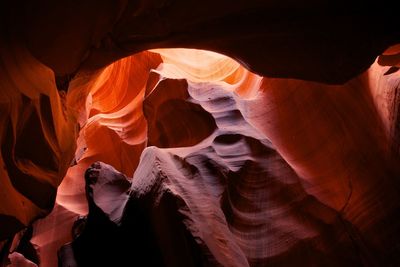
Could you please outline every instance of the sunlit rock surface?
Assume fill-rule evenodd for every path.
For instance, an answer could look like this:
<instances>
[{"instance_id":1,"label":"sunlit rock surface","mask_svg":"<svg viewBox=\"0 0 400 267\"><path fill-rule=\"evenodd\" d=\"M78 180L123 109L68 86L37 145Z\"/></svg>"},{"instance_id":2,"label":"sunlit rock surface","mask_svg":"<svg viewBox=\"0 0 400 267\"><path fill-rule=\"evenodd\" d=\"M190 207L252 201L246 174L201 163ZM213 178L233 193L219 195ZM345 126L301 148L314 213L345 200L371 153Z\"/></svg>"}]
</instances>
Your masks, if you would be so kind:
<instances>
[{"instance_id":1,"label":"sunlit rock surface","mask_svg":"<svg viewBox=\"0 0 400 267\"><path fill-rule=\"evenodd\" d=\"M259 132L246 122L238 108L240 99L235 93L213 84L198 84L189 82L187 89L190 102L203 108L202 112L210 114L217 128L207 137L193 146L160 149L152 146L144 150L141 159L130 186L121 186L128 181L110 167L97 163L87 172L89 198L92 208L85 230L74 243L78 253L77 260L92 264L95 253L104 250L104 257L98 257L99 262L112 262L116 259L128 261L131 256L144 264L147 259L140 256L147 253L144 247L129 253L130 247L116 249L100 246L94 248L92 244L99 244L103 232L115 233L107 243L114 247L124 243L117 240L132 240L133 246L147 245L154 255L155 264L164 264L168 266L200 266L204 265L247 266L263 265L268 261L281 265L294 265L301 254L304 264L346 265L351 266L360 262L359 256L353 251L353 245L345 227L345 221L337 212L306 193L301 185L301 180L276 151L270 142ZM169 80L171 85L169 94L159 106L181 97L181 80ZM144 101L144 109L153 102L157 90L162 89L162 85L155 88ZM100 221L105 214L119 226L109 225L97 226L96 220ZM186 124L185 133L192 133L200 124ZM169 132L161 132L161 139L167 139ZM194 116L188 112L183 112L181 116ZM139 231L151 233L142 237ZM112 192L113 196L106 194L102 191ZM101 216L98 207L105 213ZM119 215L123 206L123 216ZM207 116L201 118L207 121ZM119 192L119 198L114 196ZM187 134L186 139L192 138Z\"/></svg>"},{"instance_id":2,"label":"sunlit rock surface","mask_svg":"<svg viewBox=\"0 0 400 267\"><path fill-rule=\"evenodd\" d=\"M381 76L388 68L374 64L369 71L342 86L329 86L311 82L265 78L252 74L230 59L199 51L182 51L183 58L180 63L178 50L160 50L146 56L160 54L163 63L158 62L150 72L142 89L142 110L138 111L146 122L143 135L147 137L142 150L126 158L141 160L131 171L124 171L118 163L113 163L124 143L113 143L115 147L106 153L102 152L104 146L93 146L91 159L83 162L91 150L84 148L72 175L66 177L59 191L59 202L80 214L86 214L85 204L84 173L90 162L107 159L113 167L101 164L87 171L87 195L92 207L83 232L73 243L75 257L66 257L84 265L99 261L125 263L135 250L137 261L145 264L148 258L142 256L152 250L152 264L175 266L222 265L229 266L258 266L270 263L279 266L291 266L301 261L305 265L343 266L397 264L398 205L396 153L393 149L393 130L398 122L396 117L387 118L385 114L393 114L394 91L389 91L398 78L397 74ZM206 68L189 62L190 55L197 59L202 54L212 63L220 62L220 74L206 74ZM81 132L106 133L85 123ZM92 111L91 102L86 104L89 119L104 116ZM120 246L122 240L136 240L131 247ZM387 95L380 98L373 97L384 89ZM100 250L104 256L93 260ZM322 128L313 128L309 125L317 125ZM116 135L120 128L114 127ZM92 244L111 244L106 246Z\"/></svg>"},{"instance_id":3,"label":"sunlit rock surface","mask_svg":"<svg viewBox=\"0 0 400 267\"><path fill-rule=\"evenodd\" d=\"M387 7L361 10L349 3L283 3L293 8L283 9L279 2L259 1L218 2L202 1L198 3L175 1L140 2L106 1L100 3L88 0L81 3L42 1L38 3L2 1L0 5L0 146L0 265L57 266L57 261L65 265L125 265L133 254L141 265L192 266L293 266L394 266L399 265L399 157L400 145L399 100L399 33L394 14ZM214 53L197 50L167 49L146 50L167 47L183 47L213 50L230 56L236 60ZM26 230L33 223L32 245ZM126 248L121 240L135 240ZM307 9L314 6L315 14Z\"/></svg>"},{"instance_id":4,"label":"sunlit rock surface","mask_svg":"<svg viewBox=\"0 0 400 267\"><path fill-rule=\"evenodd\" d=\"M150 251L154 252L153 264L175 266L223 265L234 266L258 266L270 263L279 266L290 266L301 261L306 265L348 266L397 262L398 205L395 133L398 121L393 110L396 106L397 73L383 75L389 67L382 67L375 63L369 71L341 86L332 86L306 81L265 78L253 74L231 59L212 53L193 50L157 50L131 56L98 71L79 74L70 84L68 93L64 100L73 112L75 121L80 127L75 157L58 191L56 207L50 216L35 223L33 242L40 247L41 266L56 266L58 249L75 238L72 247L59 251L59 262L75 261L84 266L103 261L125 263L134 247L139 262L145 264L148 258L139 258ZM84 173L94 161L102 161L114 167L101 164L87 172L86 191ZM88 213L87 198L91 207L88 218L74 223L78 216ZM117 245L131 239L137 240L130 248Z\"/></svg>"}]
</instances>

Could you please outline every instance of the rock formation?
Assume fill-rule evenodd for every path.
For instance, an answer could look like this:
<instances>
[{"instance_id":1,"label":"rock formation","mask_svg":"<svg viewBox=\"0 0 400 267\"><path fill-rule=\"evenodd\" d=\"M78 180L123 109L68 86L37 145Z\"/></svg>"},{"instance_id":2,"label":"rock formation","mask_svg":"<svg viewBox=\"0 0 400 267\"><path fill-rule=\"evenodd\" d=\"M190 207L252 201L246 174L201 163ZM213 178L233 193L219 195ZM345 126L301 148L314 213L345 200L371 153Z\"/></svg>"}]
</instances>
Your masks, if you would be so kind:
<instances>
[{"instance_id":1,"label":"rock formation","mask_svg":"<svg viewBox=\"0 0 400 267\"><path fill-rule=\"evenodd\" d=\"M399 266L399 156L400 152L399 101L400 34L396 23L397 17L389 5L349 3L273 1L200 1L114 1L44 2L4 1L0 2L0 146L0 265L23 266L81 266L125 266L133 263L144 266ZM230 56L194 49L159 49L177 47L206 49Z\"/></svg>"}]
</instances>

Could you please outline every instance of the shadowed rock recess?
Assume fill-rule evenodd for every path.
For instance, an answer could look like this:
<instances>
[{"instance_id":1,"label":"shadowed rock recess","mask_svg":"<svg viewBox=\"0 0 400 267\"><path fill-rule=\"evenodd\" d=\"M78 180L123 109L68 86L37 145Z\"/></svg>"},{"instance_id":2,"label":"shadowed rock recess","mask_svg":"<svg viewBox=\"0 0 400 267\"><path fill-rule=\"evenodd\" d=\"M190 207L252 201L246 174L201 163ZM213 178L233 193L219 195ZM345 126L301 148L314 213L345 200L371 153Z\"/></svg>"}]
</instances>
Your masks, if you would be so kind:
<instances>
[{"instance_id":1,"label":"shadowed rock recess","mask_svg":"<svg viewBox=\"0 0 400 267\"><path fill-rule=\"evenodd\" d=\"M153 1L95 0L75 1L5 1L0 1L0 266L80 266L258 266L400 266L400 32L395 8L384 2L338 1L334 4L327 1L193 1L169 0Z\"/></svg>"}]
</instances>

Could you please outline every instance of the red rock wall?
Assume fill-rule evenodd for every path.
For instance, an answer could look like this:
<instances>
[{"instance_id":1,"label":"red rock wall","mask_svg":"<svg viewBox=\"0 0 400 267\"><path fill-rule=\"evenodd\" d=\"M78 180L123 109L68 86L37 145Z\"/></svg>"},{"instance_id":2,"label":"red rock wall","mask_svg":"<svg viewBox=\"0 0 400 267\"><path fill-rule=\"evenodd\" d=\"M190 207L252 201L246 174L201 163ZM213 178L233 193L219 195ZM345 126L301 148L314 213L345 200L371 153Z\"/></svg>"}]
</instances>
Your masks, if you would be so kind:
<instances>
[{"instance_id":1,"label":"red rock wall","mask_svg":"<svg viewBox=\"0 0 400 267\"><path fill-rule=\"evenodd\" d=\"M387 88L398 78L398 74L376 78L389 68L375 64L369 71L341 86L334 86L296 80L264 78L253 74L228 58L199 51L177 50L156 50L162 57L147 53L129 58L110 66L97 76L91 99L86 105L88 118L81 131L82 155L75 166L71 168L59 190L58 203L80 214L85 214L84 172L91 162L99 160L107 162L129 177L136 170L132 180L131 196L150 198L153 204L135 204L158 210L155 215L151 215L148 224L155 226L150 232L163 240L156 242L163 262L175 266L179 251L166 250L170 243L181 246L168 236L169 227L158 224L175 211L187 218L174 227L187 230L199 246L198 253L208 255L203 263L215 265L256 266L271 262L278 266L291 266L301 259L305 265L337 265L379 264L396 260L394 247L398 244L394 237L400 228L395 219L397 210L396 155L392 153L392 139L389 134L395 121L387 119L382 108L392 103L394 92L387 92L386 98L375 98L374 94ZM102 76L116 69L121 70L138 58L148 60L149 56L158 58L155 65L146 65L149 76L137 75L136 83L141 83L142 108L137 110L136 105L113 104L121 109L107 112L113 96L125 93L126 83L118 83L120 75ZM91 196L98 207L117 223L135 213L137 209L127 212L121 209L129 199L106 193L116 192L113 183L102 182L94 188ZM145 121L142 134L144 139L140 150L130 152L126 158L120 156L121 150L128 146L118 124L125 121L125 114L136 114ZM89 122L112 117L107 131L91 126ZM113 137L100 146L95 143L89 148L90 139L101 140L111 132ZM106 96L111 100L101 102L101 90L107 90L106 83L114 90ZM171 209L168 198L170 192L179 206ZM113 171L100 172L100 180L113 176ZM131 167L130 162L141 157L140 165ZM187 252L188 258L195 258L191 252ZM89 238L84 243L97 243ZM91 255L82 244L81 250ZM148 148L142 152L147 145L161 148ZM132 233L128 232L121 239L127 238Z\"/></svg>"},{"instance_id":2,"label":"red rock wall","mask_svg":"<svg viewBox=\"0 0 400 267\"><path fill-rule=\"evenodd\" d=\"M360 11L354 3L286 3L290 8L283 8L282 3L260 1L218 2L100 2L85 1L81 3L43 1L36 3L3 1L1 5L0 72L1 169L0 174L0 247L3 251L1 263L5 264L7 251L18 250L19 235L13 239L13 235L50 212L56 199L57 205L50 217L36 223L33 241L42 247L42 266L55 265L55 250L69 239L67 228L55 223L65 216L70 226L74 217L88 212L83 174L93 161L104 161L131 178L137 169L144 171L152 166L140 159L142 152L161 155L168 181L181 190L173 196L185 200L186 195L192 195L184 206L162 208L180 215L183 207L194 224L172 222L189 231L208 261L222 264L231 261L224 256L233 253L240 265L258 265L271 260L279 265L288 264L282 259L288 255L295 261L307 252L307 264L321 263L345 252L327 245L327 240L355 246L358 256L345 254L346 263L358 262L376 264L397 262L398 204L398 160L399 150L398 84L399 46L387 47L400 41L395 14L386 7L370 6ZM220 203L202 191L191 191L199 185L182 186L191 175L186 164L181 168L171 165L170 157L179 156L177 164L191 155L218 161L217 167L235 173L215 188L226 188L228 196ZM195 223L208 221L208 212L197 207L200 202L215 208L224 229L220 231L227 243L221 244L213 237L198 236L198 232L215 223L213 218L201 227ZM270 167L274 171L271 177L258 168L254 171L242 162L260 162L258 151L266 145L284 167ZM253 171L259 176L271 178L278 192L292 192L281 201L274 197L263 197L269 189L252 176ZM230 55L242 64L216 54L181 50L158 50L133 54L150 48L183 47L208 49ZM278 225L260 235L253 237L259 231L245 225L254 223L261 214ZM174 251L163 251L169 242L167 237L160 246L160 257L174 265ZM204 185L201 190L214 190L206 181L215 174L200 173L196 181ZM300 196L313 199L313 203L295 202L295 208L285 206ZM325 230L310 223L316 218L336 230ZM277 214L269 214L274 207L289 214L283 222ZM280 183L293 175L296 184L288 187ZM188 165L211 172L212 168L196 162ZM168 229L156 228L148 233L163 236ZM214 153L198 152L199 144L210 149ZM254 215L241 214L252 206ZM175 168L184 173L178 180ZM298 216L299 209L308 211ZM154 152L148 146L159 147ZM287 226L294 231L282 231Z\"/></svg>"}]
</instances>

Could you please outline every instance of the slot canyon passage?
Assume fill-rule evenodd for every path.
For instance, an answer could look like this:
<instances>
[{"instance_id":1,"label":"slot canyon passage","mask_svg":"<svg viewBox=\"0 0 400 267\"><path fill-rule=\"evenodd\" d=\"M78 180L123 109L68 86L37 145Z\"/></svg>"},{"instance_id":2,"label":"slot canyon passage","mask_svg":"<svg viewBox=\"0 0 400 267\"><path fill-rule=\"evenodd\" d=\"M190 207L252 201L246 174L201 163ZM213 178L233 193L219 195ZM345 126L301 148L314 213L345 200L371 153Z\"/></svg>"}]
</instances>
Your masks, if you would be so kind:
<instances>
[{"instance_id":1,"label":"slot canyon passage","mask_svg":"<svg viewBox=\"0 0 400 267\"><path fill-rule=\"evenodd\" d=\"M384 1L369 3L358 1L307 1L275 0L234 1L152 0L17 1L2 0L0 7L0 266L303 266L400 266L400 39L399 16L391 4Z\"/></svg>"}]
</instances>

